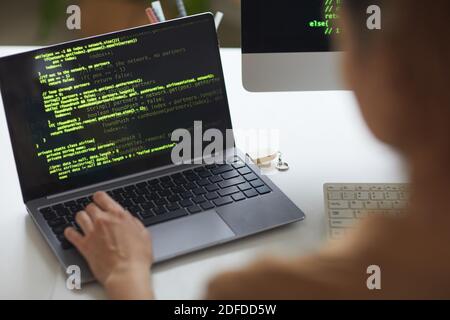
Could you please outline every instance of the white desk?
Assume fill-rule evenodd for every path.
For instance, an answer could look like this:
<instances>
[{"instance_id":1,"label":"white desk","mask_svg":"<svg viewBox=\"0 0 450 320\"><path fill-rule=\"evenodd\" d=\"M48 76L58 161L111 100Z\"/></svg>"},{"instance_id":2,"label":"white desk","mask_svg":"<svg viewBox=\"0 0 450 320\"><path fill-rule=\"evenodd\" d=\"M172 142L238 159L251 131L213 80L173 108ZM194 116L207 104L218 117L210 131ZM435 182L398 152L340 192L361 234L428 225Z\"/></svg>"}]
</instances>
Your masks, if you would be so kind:
<instances>
[{"instance_id":1,"label":"white desk","mask_svg":"<svg viewBox=\"0 0 450 320\"><path fill-rule=\"evenodd\" d=\"M322 244L325 238L326 219L323 208L323 184L327 182L404 182L404 169L400 160L391 150L375 141L364 125L352 94L347 92L287 93L273 93L253 94L246 92L241 85L241 67L239 50L223 49L222 54L232 117L235 128L268 128L279 129L281 133L281 150L291 167L290 171L272 176L273 181L307 214L307 219L303 222L246 239L167 262L154 268L154 282L157 295L159 299L195 299L201 296L208 279L221 270L239 267L261 254L303 255L316 249ZM105 299L104 291L96 284L87 285L77 292L68 291L65 286L65 275L26 212L22 201L6 124L3 107L0 107L0 202L4 208L0 214L0 298L77 299ZM0 56L27 49L0 47Z\"/></svg>"}]
</instances>

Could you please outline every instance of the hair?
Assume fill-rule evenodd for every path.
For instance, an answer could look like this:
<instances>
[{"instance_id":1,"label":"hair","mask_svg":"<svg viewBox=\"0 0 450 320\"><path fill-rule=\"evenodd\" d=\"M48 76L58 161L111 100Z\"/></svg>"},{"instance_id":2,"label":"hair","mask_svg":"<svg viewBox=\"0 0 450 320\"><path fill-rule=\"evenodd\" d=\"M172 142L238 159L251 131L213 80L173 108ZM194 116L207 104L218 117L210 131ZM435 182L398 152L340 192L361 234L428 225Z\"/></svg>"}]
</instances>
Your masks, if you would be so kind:
<instances>
[{"instance_id":1,"label":"hair","mask_svg":"<svg viewBox=\"0 0 450 320\"><path fill-rule=\"evenodd\" d=\"M411 103L411 112L417 113L417 118L424 115L431 116L431 112L436 122L447 135L446 140L450 134L450 64L450 43L449 39L450 29L450 0L425 1L421 0L343 0L343 8L349 21L350 31L358 43L357 48L363 59L377 59L376 55L381 47L386 57L392 61L395 86L399 90L399 94L405 96L405 103ZM382 29L377 31L366 28L367 8L375 4L381 8ZM374 56L370 54L375 51Z\"/></svg>"}]
</instances>

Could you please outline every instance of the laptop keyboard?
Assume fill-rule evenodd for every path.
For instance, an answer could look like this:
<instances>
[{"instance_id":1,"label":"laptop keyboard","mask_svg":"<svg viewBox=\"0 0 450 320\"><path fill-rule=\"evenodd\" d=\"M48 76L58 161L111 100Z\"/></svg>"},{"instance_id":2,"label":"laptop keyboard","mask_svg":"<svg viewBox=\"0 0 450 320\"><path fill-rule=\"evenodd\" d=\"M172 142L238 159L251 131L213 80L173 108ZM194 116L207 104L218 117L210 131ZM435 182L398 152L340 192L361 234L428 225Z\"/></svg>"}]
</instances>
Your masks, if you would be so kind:
<instances>
[{"instance_id":1,"label":"laptop keyboard","mask_svg":"<svg viewBox=\"0 0 450 320\"><path fill-rule=\"evenodd\" d=\"M233 163L204 165L191 170L187 170L166 176L148 180L107 191L108 194L142 222L146 227L170 220L179 218L226 205L267 194L273 191L240 159L235 158ZM88 196L43 208L39 210L65 250L73 246L65 239L63 233L66 228L72 226L81 231L75 220L76 213L84 209L92 200L92 196Z\"/></svg>"}]
</instances>

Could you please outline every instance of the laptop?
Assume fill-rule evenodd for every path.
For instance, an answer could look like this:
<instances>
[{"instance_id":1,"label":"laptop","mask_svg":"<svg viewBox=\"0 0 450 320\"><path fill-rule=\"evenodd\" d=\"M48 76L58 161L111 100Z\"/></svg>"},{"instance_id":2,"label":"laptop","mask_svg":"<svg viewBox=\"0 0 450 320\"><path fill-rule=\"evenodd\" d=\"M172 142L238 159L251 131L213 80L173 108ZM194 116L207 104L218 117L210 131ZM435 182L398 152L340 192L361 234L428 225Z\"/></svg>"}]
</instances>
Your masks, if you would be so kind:
<instances>
[{"instance_id":1,"label":"laptop","mask_svg":"<svg viewBox=\"0 0 450 320\"><path fill-rule=\"evenodd\" d=\"M226 144L213 155L214 162L202 155L202 160L182 164L173 162L172 151L180 143L172 141L171 133L178 129L194 132L194 122L201 122L204 130L214 128L225 135L232 127L214 20L212 14L200 14L163 23L135 28L57 45L0 58L0 87L24 203L31 217L63 267L79 265L83 284L94 279L86 262L64 237L63 232L68 225L80 229L74 219L76 214L92 201L92 194L100 190L105 191L145 225L152 234L155 262L160 262L304 219L304 213L291 201L232 144Z\"/></svg>"}]
</instances>

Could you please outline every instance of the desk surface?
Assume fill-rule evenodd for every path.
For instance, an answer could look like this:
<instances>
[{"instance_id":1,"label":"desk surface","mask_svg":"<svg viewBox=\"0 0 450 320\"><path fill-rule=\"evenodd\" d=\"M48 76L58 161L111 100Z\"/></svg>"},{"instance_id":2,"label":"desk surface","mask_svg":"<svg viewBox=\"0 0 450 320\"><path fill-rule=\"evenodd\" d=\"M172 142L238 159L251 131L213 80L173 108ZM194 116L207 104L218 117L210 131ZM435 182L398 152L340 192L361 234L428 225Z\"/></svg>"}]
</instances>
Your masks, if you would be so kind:
<instances>
[{"instance_id":1,"label":"desk surface","mask_svg":"<svg viewBox=\"0 0 450 320\"><path fill-rule=\"evenodd\" d=\"M167 262L154 268L154 284L158 299L195 299L201 297L208 280L215 274L223 270L240 267L260 255L273 254L284 256L304 255L315 250L324 243L326 231L326 220L323 207L323 184L327 182L400 182L405 180L403 163L394 152L374 139L363 122L352 94L348 92L283 93L249 93L244 90L241 83L240 50L222 49L222 55L232 118L234 127L240 129L252 129L259 128L280 130L280 148L291 167L290 171L273 175L272 180L307 214L307 219L303 222ZM101 299L106 297L98 284L87 284L79 291L73 292L66 289L64 273L26 212L22 200L3 109L0 105L0 202L4 208L0 215L0 298L47 299ZM0 47L0 56L21 51L28 48ZM238 131L237 144L242 140Z\"/></svg>"}]
</instances>

